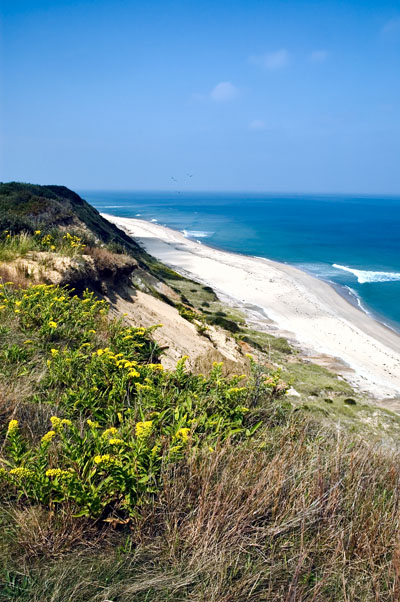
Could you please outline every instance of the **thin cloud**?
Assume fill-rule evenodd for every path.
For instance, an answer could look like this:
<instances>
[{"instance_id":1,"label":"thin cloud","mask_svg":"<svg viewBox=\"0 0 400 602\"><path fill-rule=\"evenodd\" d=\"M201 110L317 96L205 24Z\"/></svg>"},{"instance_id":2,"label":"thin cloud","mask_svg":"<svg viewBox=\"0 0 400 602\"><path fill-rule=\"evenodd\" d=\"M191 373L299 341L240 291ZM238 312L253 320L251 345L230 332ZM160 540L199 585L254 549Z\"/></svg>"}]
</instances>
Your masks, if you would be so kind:
<instances>
[{"instance_id":1,"label":"thin cloud","mask_svg":"<svg viewBox=\"0 0 400 602\"><path fill-rule=\"evenodd\" d=\"M234 99L238 96L239 92L238 88L228 81L229 82L221 82L216 85L210 93L209 97L216 102L223 102L230 101Z\"/></svg>"},{"instance_id":2,"label":"thin cloud","mask_svg":"<svg viewBox=\"0 0 400 602\"><path fill-rule=\"evenodd\" d=\"M328 52L324 50L316 50L311 53L309 57L312 62L316 63L320 63L324 62L327 58L328 56Z\"/></svg>"},{"instance_id":3,"label":"thin cloud","mask_svg":"<svg viewBox=\"0 0 400 602\"><path fill-rule=\"evenodd\" d=\"M279 50L261 55L252 56L250 60L254 63L268 70L278 70L285 67L289 61L289 52L285 49L281 49Z\"/></svg>"},{"instance_id":4,"label":"thin cloud","mask_svg":"<svg viewBox=\"0 0 400 602\"><path fill-rule=\"evenodd\" d=\"M253 130L262 130L266 129L266 124L263 120L257 119L254 120L249 123L249 128Z\"/></svg>"},{"instance_id":5,"label":"thin cloud","mask_svg":"<svg viewBox=\"0 0 400 602\"><path fill-rule=\"evenodd\" d=\"M381 33L385 35L400 32L400 17L390 19L388 22L387 21L381 29Z\"/></svg>"}]
</instances>

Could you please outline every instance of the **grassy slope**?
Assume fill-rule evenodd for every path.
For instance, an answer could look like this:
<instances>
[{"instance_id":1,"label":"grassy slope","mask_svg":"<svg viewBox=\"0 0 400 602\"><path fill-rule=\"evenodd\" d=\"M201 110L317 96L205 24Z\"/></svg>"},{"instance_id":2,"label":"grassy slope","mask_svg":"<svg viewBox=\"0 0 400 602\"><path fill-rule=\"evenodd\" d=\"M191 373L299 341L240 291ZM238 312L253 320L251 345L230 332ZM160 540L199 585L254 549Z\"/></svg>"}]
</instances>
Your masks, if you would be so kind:
<instances>
[{"instance_id":1,"label":"grassy slope","mask_svg":"<svg viewBox=\"0 0 400 602\"><path fill-rule=\"evenodd\" d=\"M0 601L63 602L190 600L197 601L288 600L398 600L400 595L399 568L399 496L400 474L397 444L400 424L397 415L370 406L343 381L326 369L302 360L286 341L247 328L241 315L223 306L209 289L180 277L147 256L129 238L102 219L97 212L65 187L41 187L14 184L0 186L0 217L3 228L28 229L74 224L77 214L102 242L117 242L182 295L182 301L194 309L205 311L205 320L238 325L234 336L259 346L269 361L281 367L283 377L301 394L294 407L265 391L254 397L250 424L260 420L261 426L251 439L221 441L218 445L165 465L160 477L158 493L143 504L134 521L117 529L86 518L74 518L74 508L24 499L4 499L0 514L2 575L0 585ZM99 324L94 335L86 335L74 319L56 340L51 332L22 328L18 316L13 320L8 319L1 329L1 412L4 425L10 417L19 417L26 436L35 444L46 429L45 423L52 413L69 416L61 381L45 387L48 361L53 355L50 348L73 345L71 332L96 346L114 346L115 331ZM72 381L82 388L77 398L84 396L88 373L78 372ZM192 385L185 384L179 395L192 399ZM26 338L35 342L28 352L24 348ZM157 392L163 400L165 383Z\"/></svg>"}]
</instances>

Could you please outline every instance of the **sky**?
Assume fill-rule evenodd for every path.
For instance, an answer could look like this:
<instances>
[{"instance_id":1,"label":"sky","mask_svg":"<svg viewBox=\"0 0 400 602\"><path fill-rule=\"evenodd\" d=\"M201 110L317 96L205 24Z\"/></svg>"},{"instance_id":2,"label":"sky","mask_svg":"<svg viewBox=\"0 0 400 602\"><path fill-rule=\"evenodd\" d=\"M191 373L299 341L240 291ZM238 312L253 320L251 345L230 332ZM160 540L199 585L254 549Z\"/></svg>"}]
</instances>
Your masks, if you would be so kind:
<instances>
[{"instance_id":1,"label":"sky","mask_svg":"<svg viewBox=\"0 0 400 602\"><path fill-rule=\"evenodd\" d=\"M354 0L307 2L300 0L184 0L178 1L80 0L0 0L1 57L0 62L0 181L16 180L44 184L63 184L73 189L150 190L182 190L400 194L400 3L386 0Z\"/></svg>"}]
</instances>

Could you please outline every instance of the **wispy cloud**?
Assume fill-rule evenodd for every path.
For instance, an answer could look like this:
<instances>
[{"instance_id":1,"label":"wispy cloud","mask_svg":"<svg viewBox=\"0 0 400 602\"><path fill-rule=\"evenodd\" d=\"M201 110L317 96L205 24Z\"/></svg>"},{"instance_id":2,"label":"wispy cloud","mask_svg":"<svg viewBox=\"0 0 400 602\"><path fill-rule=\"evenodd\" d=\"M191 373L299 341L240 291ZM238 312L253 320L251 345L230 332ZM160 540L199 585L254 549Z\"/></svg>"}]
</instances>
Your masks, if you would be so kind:
<instances>
[{"instance_id":1,"label":"wispy cloud","mask_svg":"<svg viewBox=\"0 0 400 602\"><path fill-rule=\"evenodd\" d=\"M288 64L290 56L288 51L285 49L281 49L276 51L264 54L265 55L255 55L250 58L251 62L260 66L268 70L276 70L280 69L284 67Z\"/></svg>"},{"instance_id":2,"label":"wispy cloud","mask_svg":"<svg viewBox=\"0 0 400 602\"><path fill-rule=\"evenodd\" d=\"M254 119L256 120L251 121L249 125L249 128L253 130L262 130L266 129L266 124L263 120L259 119Z\"/></svg>"},{"instance_id":3,"label":"wispy cloud","mask_svg":"<svg viewBox=\"0 0 400 602\"><path fill-rule=\"evenodd\" d=\"M238 96L239 92L238 88L231 83L232 82L226 81L228 82L221 82L216 85L212 90L209 95L210 99L216 102L223 102L230 101L234 99Z\"/></svg>"},{"instance_id":4,"label":"wispy cloud","mask_svg":"<svg viewBox=\"0 0 400 602\"><path fill-rule=\"evenodd\" d=\"M400 32L400 17L395 17L386 22L381 29L381 33L385 35L390 34L396 33Z\"/></svg>"},{"instance_id":5,"label":"wispy cloud","mask_svg":"<svg viewBox=\"0 0 400 602\"><path fill-rule=\"evenodd\" d=\"M320 63L324 62L327 58L329 53L325 50L317 50L312 52L309 56L309 58L312 62L316 63Z\"/></svg>"}]
</instances>

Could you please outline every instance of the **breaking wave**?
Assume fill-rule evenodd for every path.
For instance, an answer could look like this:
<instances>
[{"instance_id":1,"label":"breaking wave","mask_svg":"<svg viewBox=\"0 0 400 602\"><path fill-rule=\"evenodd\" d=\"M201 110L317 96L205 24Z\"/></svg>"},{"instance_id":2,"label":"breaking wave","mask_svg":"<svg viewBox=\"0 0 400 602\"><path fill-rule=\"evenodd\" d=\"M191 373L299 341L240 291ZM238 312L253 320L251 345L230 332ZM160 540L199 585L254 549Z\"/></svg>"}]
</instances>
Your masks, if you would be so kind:
<instances>
[{"instance_id":1,"label":"breaking wave","mask_svg":"<svg viewBox=\"0 0 400 602\"><path fill-rule=\"evenodd\" d=\"M337 264L332 264L332 267L348 272L354 275L357 279L360 284L369 283L400 281L400 273L392 272L375 271L365 270L361 270L348 267Z\"/></svg>"},{"instance_id":2,"label":"breaking wave","mask_svg":"<svg viewBox=\"0 0 400 602\"><path fill-rule=\"evenodd\" d=\"M201 231L191 230L187 230L183 229L182 232L186 238L206 238L212 235L214 233L212 232Z\"/></svg>"}]
</instances>

